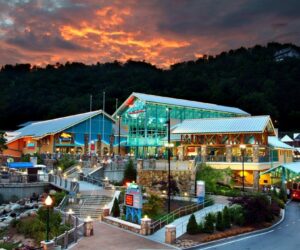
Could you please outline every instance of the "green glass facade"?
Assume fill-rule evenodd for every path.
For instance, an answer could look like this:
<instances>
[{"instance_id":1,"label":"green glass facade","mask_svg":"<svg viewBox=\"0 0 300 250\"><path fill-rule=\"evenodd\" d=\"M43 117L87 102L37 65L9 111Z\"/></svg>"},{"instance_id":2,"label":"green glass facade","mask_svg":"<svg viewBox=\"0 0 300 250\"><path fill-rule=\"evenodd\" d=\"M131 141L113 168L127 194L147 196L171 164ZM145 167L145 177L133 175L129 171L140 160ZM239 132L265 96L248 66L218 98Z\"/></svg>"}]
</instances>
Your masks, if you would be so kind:
<instances>
[{"instance_id":1,"label":"green glass facade","mask_svg":"<svg viewBox=\"0 0 300 250\"><path fill-rule=\"evenodd\" d=\"M234 113L193 108L181 106L171 105L160 103L148 102L135 98L133 102L129 105L124 105L123 108L118 111L116 115L121 116L121 126L126 129L128 133L127 144L130 148L132 153L134 153L136 157L144 157L157 155L158 151L158 148L162 147L166 142L165 140L167 136L167 128L168 112L167 108L171 109L170 113L171 121L171 126L176 124L185 119L213 118L224 117L232 117L241 116L240 114Z\"/></svg>"}]
</instances>

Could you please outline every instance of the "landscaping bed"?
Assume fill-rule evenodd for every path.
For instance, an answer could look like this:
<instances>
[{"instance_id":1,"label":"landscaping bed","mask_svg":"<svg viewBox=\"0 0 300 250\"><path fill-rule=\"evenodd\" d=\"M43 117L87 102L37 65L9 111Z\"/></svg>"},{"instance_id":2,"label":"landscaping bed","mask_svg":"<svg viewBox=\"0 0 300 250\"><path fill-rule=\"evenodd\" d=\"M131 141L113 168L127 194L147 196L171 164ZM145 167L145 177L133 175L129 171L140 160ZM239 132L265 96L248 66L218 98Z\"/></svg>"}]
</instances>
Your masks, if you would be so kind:
<instances>
[{"instance_id":1,"label":"landscaping bed","mask_svg":"<svg viewBox=\"0 0 300 250\"><path fill-rule=\"evenodd\" d=\"M212 234L204 233L197 234L195 235L185 234L178 238L175 243L174 245L181 248L186 248L201 244L202 243L206 243L212 241L223 239L230 237L235 236L246 233L262 229L267 228L278 222L281 218L279 216L273 223L269 223L267 222L260 224L249 226L233 226L233 227L222 232L216 231Z\"/></svg>"}]
</instances>

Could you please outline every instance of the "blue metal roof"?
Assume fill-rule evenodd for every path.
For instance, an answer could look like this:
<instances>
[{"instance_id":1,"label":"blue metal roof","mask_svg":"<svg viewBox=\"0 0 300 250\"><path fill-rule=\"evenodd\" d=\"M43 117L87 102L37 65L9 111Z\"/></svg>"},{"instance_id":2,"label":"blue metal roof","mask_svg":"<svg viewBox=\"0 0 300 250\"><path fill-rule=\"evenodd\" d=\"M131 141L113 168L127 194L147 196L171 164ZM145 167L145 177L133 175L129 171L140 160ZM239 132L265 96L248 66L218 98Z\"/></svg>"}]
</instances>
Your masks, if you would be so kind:
<instances>
[{"instance_id":1,"label":"blue metal roof","mask_svg":"<svg viewBox=\"0 0 300 250\"><path fill-rule=\"evenodd\" d=\"M193 101L181 99L167 97L152 95L140 93L133 92L132 95L142 100L147 102L160 103L171 105L179 106L188 107L199 109L209 110L216 111L234 113L241 115L250 115L250 114L238 108L208 103L202 102Z\"/></svg>"},{"instance_id":2,"label":"blue metal roof","mask_svg":"<svg viewBox=\"0 0 300 250\"><path fill-rule=\"evenodd\" d=\"M29 162L11 162L13 163L8 163L8 167L11 168L21 169L26 168L34 168L33 163Z\"/></svg>"},{"instance_id":3,"label":"blue metal roof","mask_svg":"<svg viewBox=\"0 0 300 250\"><path fill-rule=\"evenodd\" d=\"M174 134L203 134L226 133L234 133L249 132L256 133L254 132L260 133L264 131L266 127L271 134L274 134L274 128L272 124L271 120L269 116L250 116L246 117L242 117L220 118L198 119L191 119L185 120L175 128L172 132Z\"/></svg>"},{"instance_id":4,"label":"blue metal roof","mask_svg":"<svg viewBox=\"0 0 300 250\"><path fill-rule=\"evenodd\" d=\"M273 147L276 148L285 149L289 149L293 150L295 149L291 146L279 140L279 138L275 136L269 136L268 139L268 144Z\"/></svg>"},{"instance_id":5,"label":"blue metal roof","mask_svg":"<svg viewBox=\"0 0 300 250\"><path fill-rule=\"evenodd\" d=\"M95 116L102 113L102 110L96 110L98 111L94 111L80 114L63 117L39 122L34 122L25 127L22 128L16 131L14 131L19 133L13 140L23 137L27 136L38 137L42 137L48 134L54 134L64 130L79 123ZM105 116L106 116L113 120L110 116L105 113L104 112Z\"/></svg>"}]
</instances>

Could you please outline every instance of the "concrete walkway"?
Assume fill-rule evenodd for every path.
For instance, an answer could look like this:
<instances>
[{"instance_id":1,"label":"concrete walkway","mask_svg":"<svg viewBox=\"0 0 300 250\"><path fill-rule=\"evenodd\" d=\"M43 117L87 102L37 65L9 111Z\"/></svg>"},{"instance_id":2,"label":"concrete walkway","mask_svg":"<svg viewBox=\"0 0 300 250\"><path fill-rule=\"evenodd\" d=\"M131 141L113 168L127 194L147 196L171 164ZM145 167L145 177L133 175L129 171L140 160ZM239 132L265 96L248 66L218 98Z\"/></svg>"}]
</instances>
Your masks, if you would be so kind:
<instances>
[{"instance_id":1,"label":"concrete walkway","mask_svg":"<svg viewBox=\"0 0 300 250\"><path fill-rule=\"evenodd\" d=\"M116 250L120 249L125 250L160 249L160 250L167 249L179 249L174 247L152 241L144 237L131 232L129 232L111 225L101 222L94 222L94 236L82 238L76 245L70 247L69 249L76 250L95 250L99 249L112 250Z\"/></svg>"},{"instance_id":2,"label":"concrete walkway","mask_svg":"<svg viewBox=\"0 0 300 250\"><path fill-rule=\"evenodd\" d=\"M223 204L215 204L213 205L205 208L194 213L195 216L198 223L203 220L206 215L207 214L211 212L215 213L222 210L226 206ZM171 224L176 226L176 238L177 238L186 233L186 229L189 219L191 215L187 215L177 219L172 223ZM165 240L165 229L163 226L163 228L159 230L153 234L146 237L157 242L164 242Z\"/></svg>"}]
</instances>

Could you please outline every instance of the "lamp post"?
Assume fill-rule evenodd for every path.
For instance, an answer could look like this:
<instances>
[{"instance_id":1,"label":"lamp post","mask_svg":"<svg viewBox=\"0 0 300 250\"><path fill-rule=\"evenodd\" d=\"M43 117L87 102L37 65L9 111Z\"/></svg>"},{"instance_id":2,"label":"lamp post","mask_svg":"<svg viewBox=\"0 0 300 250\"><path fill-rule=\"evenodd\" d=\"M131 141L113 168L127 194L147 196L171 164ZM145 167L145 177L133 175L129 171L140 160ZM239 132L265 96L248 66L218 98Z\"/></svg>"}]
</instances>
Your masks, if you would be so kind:
<instances>
[{"instance_id":1,"label":"lamp post","mask_svg":"<svg viewBox=\"0 0 300 250\"><path fill-rule=\"evenodd\" d=\"M168 213L170 213L171 197L171 188L170 184L171 180L171 167L170 165L171 147L173 147L173 144L170 143L170 116L171 108L167 108L168 116L167 126L168 134L168 142L167 146L168 150Z\"/></svg>"},{"instance_id":2,"label":"lamp post","mask_svg":"<svg viewBox=\"0 0 300 250\"><path fill-rule=\"evenodd\" d=\"M51 195L48 195L45 201L45 204L47 208L47 220L46 224L47 222L46 227L46 242L49 242L49 228L50 212L50 206L52 205L53 201L51 197L49 196Z\"/></svg>"},{"instance_id":3,"label":"lamp post","mask_svg":"<svg viewBox=\"0 0 300 250\"><path fill-rule=\"evenodd\" d=\"M240 147L242 158L242 189L243 193L245 191L244 186L245 183L244 182L245 177L244 174L244 159L246 147L246 145L242 144L241 143Z\"/></svg>"},{"instance_id":4,"label":"lamp post","mask_svg":"<svg viewBox=\"0 0 300 250\"><path fill-rule=\"evenodd\" d=\"M117 116L118 118L118 154L120 157L120 128L121 116Z\"/></svg>"}]
</instances>

